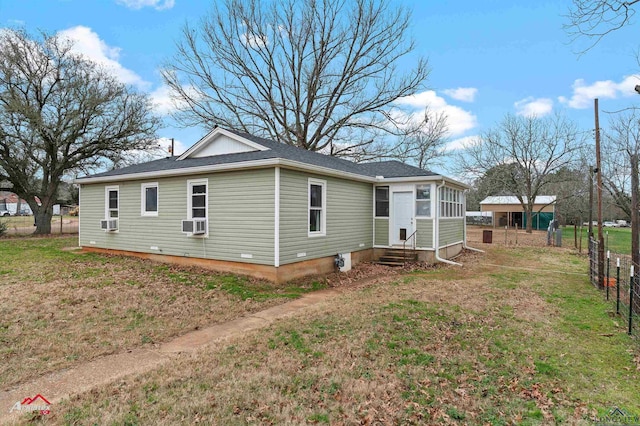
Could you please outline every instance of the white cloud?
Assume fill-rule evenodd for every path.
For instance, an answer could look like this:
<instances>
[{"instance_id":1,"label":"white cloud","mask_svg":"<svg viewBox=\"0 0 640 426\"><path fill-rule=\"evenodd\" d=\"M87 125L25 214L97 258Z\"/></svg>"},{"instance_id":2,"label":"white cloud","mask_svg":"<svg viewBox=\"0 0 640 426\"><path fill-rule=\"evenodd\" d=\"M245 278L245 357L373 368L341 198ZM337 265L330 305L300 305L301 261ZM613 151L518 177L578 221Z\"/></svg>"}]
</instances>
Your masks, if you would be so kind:
<instances>
[{"instance_id":1,"label":"white cloud","mask_svg":"<svg viewBox=\"0 0 640 426\"><path fill-rule=\"evenodd\" d=\"M478 89L476 88L464 88L460 88L443 90L443 93L449 96L454 99L465 102L474 102Z\"/></svg>"},{"instance_id":2,"label":"white cloud","mask_svg":"<svg viewBox=\"0 0 640 426\"><path fill-rule=\"evenodd\" d=\"M83 26L76 26L59 32L60 35L69 39L74 42L73 50L76 52L101 65L112 72L122 83L134 85L142 89L148 89L150 84L132 70L126 68L119 62L121 49L117 47L112 47L108 45L90 28Z\"/></svg>"},{"instance_id":3,"label":"white cloud","mask_svg":"<svg viewBox=\"0 0 640 426\"><path fill-rule=\"evenodd\" d=\"M572 108L579 109L583 109L592 107L594 98L607 99L615 99L619 97L623 97L638 96L634 89L635 85L640 84L640 75L625 76L620 82L615 82L611 80L597 81L589 85L587 85L584 79L576 79L572 85L573 95L569 98L561 96L557 99L562 103Z\"/></svg>"},{"instance_id":4,"label":"white cloud","mask_svg":"<svg viewBox=\"0 0 640 426\"><path fill-rule=\"evenodd\" d=\"M157 10L162 10L171 9L175 4L175 0L116 0L117 4L123 5L131 9L138 10L144 7L152 7Z\"/></svg>"},{"instance_id":5,"label":"white cloud","mask_svg":"<svg viewBox=\"0 0 640 426\"><path fill-rule=\"evenodd\" d=\"M516 115L527 116L531 116L542 117L552 112L553 106L553 100L548 98L538 98L528 97L514 103L516 110Z\"/></svg>"},{"instance_id":6,"label":"white cloud","mask_svg":"<svg viewBox=\"0 0 640 426\"><path fill-rule=\"evenodd\" d=\"M463 150L475 145L481 143L481 138L476 135L472 136L468 136L456 139L449 142L444 147L445 151L450 151Z\"/></svg>"},{"instance_id":7,"label":"white cloud","mask_svg":"<svg viewBox=\"0 0 640 426\"><path fill-rule=\"evenodd\" d=\"M255 49L265 47L268 43L268 37L264 35L258 35L247 33L242 33L241 36L241 41L243 45L247 45Z\"/></svg>"},{"instance_id":8,"label":"white cloud","mask_svg":"<svg viewBox=\"0 0 640 426\"><path fill-rule=\"evenodd\" d=\"M463 134L467 131L477 126L477 117L470 112L459 107L447 104L445 99L437 95L435 91L429 90L414 95L405 97L398 99L395 103L401 106L407 106L418 110L410 114L412 119L421 120L424 116L424 108L428 106L431 111L435 113L439 113L444 112L447 117L447 122L449 129L449 136L459 136Z\"/></svg>"},{"instance_id":9,"label":"white cloud","mask_svg":"<svg viewBox=\"0 0 640 426\"><path fill-rule=\"evenodd\" d=\"M154 109L157 113L162 115L166 115L170 113L175 110L175 104L171 97L170 87L166 85L162 85L153 91L149 94L154 105Z\"/></svg>"}]
</instances>

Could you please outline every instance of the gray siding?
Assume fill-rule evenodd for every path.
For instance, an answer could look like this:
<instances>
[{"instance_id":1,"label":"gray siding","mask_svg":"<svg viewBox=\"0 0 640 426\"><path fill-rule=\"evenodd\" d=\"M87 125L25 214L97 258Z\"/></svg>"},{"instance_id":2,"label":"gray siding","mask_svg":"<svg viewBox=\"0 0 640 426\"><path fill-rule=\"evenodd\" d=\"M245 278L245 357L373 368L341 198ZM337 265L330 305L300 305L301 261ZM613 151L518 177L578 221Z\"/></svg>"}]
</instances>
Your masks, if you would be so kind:
<instances>
[{"instance_id":1,"label":"gray siding","mask_svg":"<svg viewBox=\"0 0 640 426\"><path fill-rule=\"evenodd\" d=\"M439 224L439 243L440 247L455 243L461 242L463 239L463 220L465 220L461 218L443 219L441 217Z\"/></svg>"},{"instance_id":2,"label":"gray siding","mask_svg":"<svg viewBox=\"0 0 640 426\"><path fill-rule=\"evenodd\" d=\"M270 265L274 265L274 203L275 169L249 170L183 177L121 182L114 184L84 184L81 189L80 232L80 244L86 246L151 253L235 261ZM190 237L181 232L181 220L187 218L187 180L208 178L209 238ZM119 185L120 197L119 232L105 232L100 229L100 221L105 215L105 186ZM141 184L154 181L159 183L159 213L157 217L141 217ZM240 254L251 255L250 259L242 258ZM160 250L151 250L152 245Z\"/></svg>"},{"instance_id":3,"label":"gray siding","mask_svg":"<svg viewBox=\"0 0 640 426\"><path fill-rule=\"evenodd\" d=\"M416 246L420 248L433 248L433 219L417 219L416 222L417 233Z\"/></svg>"},{"instance_id":4,"label":"gray siding","mask_svg":"<svg viewBox=\"0 0 640 426\"><path fill-rule=\"evenodd\" d=\"M371 248L373 244L373 228L372 215L373 193L371 184L282 169L280 179L280 265L305 260ZM326 236L308 237L308 178L322 179L326 181ZM304 252L305 256L297 257Z\"/></svg>"},{"instance_id":5,"label":"gray siding","mask_svg":"<svg viewBox=\"0 0 640 426\"><path fill-rule=\"evenodd\" d=\"M374 244L378 246L389 246L389 219L375 219L375 235Z\"/></svg>"}]
</instances>

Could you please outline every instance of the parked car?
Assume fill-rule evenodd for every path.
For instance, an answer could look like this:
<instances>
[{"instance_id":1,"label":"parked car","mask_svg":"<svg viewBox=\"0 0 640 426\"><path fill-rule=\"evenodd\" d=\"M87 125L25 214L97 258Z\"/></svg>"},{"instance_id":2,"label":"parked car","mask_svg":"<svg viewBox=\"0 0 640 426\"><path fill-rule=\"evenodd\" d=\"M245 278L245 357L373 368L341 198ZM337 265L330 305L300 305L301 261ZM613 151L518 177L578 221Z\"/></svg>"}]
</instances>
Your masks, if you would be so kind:
<instances>
[{"instance_id":1,"label":"parked car","mask_svg":"<svg viewBox=\"0 0 640 426\"><path fill-rule=\"evenodd\" d=\"M617 223L619 227L628 227L631 225L625 220L616 220L616 224Z\"/></svg>"},{"instance_id":2,"label":"parked car","mask_svg":"<svg viewBox=\"0 0 640 426\"><path fill-rule=\"evenodd\" d=\"M0 217L4 217L11 216L11 213L7 210L3 210L5 209L1 210L0 211Z\"/></svg>"},{"instance_id":3,"label":"parked car","mask_svg":"<svg viewBox=\"0 0 640 426\"><path fill-rule=\"evenodd\" d=\"M606 227L619 227L620 225L618 223L610 221L605 221L604 223L603 221L603 226Z\"/></svg>"}]
</instances>

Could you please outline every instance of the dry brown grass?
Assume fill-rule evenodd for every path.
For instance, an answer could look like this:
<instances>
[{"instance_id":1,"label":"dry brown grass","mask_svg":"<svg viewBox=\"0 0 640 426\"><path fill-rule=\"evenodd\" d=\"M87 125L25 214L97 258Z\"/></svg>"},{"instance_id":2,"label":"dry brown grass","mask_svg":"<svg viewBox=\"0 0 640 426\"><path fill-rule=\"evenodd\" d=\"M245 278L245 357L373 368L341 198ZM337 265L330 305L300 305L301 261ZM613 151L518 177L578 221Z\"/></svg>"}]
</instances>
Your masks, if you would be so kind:
<instances>
[{"instance_id":1,"label":"dry brown grass","mask_svg":"<svg viewBox=\"0 0 640 426\"><path fill-rule=\"evenodd\" d=\"M599 295L578 272L585 271L585 260L563 250L523 249L519 251L491 248L487 255L468 253L462 258L465 268L447 267L376 278L344 292L341 297L262 330L183 358L154 372L106 386L55 407L46 422L57 424L278 424L510 424L592 424L591 419L615 405L639 413L640 376L628 352L633 344L612 322ZM544 272L549 264L568 273L563 275ZM526 264L528 269L513 269L518 264Z\"/></svg>"},{"instance_id":2,"label":"dry brown grass","mask_svg":"<svg viewBox=\"0 0 640 426\"><path fill-rule=\"evenodd\" d=\"M267 282L217 274L205 270L174 267L126 257L113 257L64 251L64 247L76 244L77 239L0 240L0 255L5 261L0 269L0 383L4 388L51 371L72 366L80 362L142 346L152 347L173 337L204 326L226 321L282 303L311 288L311 282L302 283L295 289L278 287Z\"/></svg>"}]
</instances>

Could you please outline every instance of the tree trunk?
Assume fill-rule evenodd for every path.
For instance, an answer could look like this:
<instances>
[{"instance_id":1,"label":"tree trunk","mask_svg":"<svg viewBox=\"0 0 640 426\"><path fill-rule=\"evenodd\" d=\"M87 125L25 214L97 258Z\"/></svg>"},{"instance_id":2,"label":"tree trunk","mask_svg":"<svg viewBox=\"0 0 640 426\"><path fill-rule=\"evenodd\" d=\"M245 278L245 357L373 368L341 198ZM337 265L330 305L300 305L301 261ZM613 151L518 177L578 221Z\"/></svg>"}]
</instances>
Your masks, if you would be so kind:
<instances>
[{"instance_id":1,"label":"tree trunk","mask_svg":"<svg viewBox=\"0 0 640 426\"><path fill-rule=\"evenodd\" d=\"M41 207L34 213L34 217L36 229L33 235L46 235L51 234L51 221L53 214L53 208L50 206L47 210Z\"/></svg>"},{"instance_id":2,"label":"tree trunk","mask_svg":"<svg viewBox=\"0 0 640 426\"><path fill-rule=\"evenodd\" d=\"M532 215L533 209L532 207L527 206L526 213L527 218L526 219L526 233L532 233L532 227L533 219Z\"/></svg>"}]
</instances>

